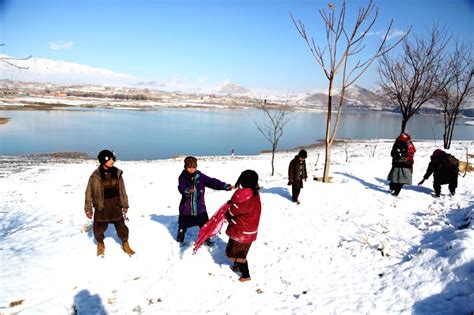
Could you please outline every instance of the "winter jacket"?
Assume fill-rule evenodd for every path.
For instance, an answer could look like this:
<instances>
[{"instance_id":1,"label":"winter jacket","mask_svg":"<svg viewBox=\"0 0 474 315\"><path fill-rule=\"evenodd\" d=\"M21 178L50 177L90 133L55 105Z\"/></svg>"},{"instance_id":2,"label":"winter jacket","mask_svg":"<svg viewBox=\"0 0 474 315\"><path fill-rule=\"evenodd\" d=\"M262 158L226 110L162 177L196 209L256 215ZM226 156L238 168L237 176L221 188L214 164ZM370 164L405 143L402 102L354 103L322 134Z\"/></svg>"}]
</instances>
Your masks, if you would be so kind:
<instances>
[{"instance_id":1,"label":"winter jacket","mask_svg":"<svg viewBox=\"0 0 474 315\"><path fill-rule=\"evenodd\" d=\"M102 179L100 173L100 165L91 175L89 179L85 194L85 201L84 212L92 212L93 207L95 211L103 211L105 207L104 200L104 187ZM119 196L118 200L118 206L121 208L129 208L128 197L125 188L123 177L123 173L119 168L114 167L114 173L116 171Z\"/></svg>"},{"instance_id":2,"label":"winter jacket","mask_svg":"<svg viewBox=\"0 0 474 315\"><path fill-rule=\"evenodd\" d=\"M307 179L306 161L304 159L302 162L297 154L291 162L290 162L288 170L288 178L290 182L296 182L304 180L302 179Z\"/></svg>"},{"instance_id":3,"label":"winter jacket","mask_svg":"<svg viewBox=\"0 0 474 315\"><path fill-rule=\"evenodd\" d=\"M412 184L412 173L414 161L414 156L416 149L411 140L408 134L402 133L396 140L393 146L391 151L392 163L392 167L387 177L388 180L393 183L404 184Z\"/></svg>"},{"instance_id":4,"label":"winter jacket","mask_svg":"<svg viewBox=\"0 0 474 315\"><path fill-rule=\"evenodd\" d=\"M430 158L431 160L429 164L425 174L423 177L425 180L429 178L432 173L434 177L434 182L441 184L446 184L451 182L458 177L458 166L449 166L446 162L448 155L447 153L439 149L435 150Z\"/></svg>"},{"instance_id":5,"label":"winter jacket","mask_svg":"<svg viewBox=\"0 0 474 315\"><path fill-rule=\"evenodd\" d=\"M260 195L258 194L254 196L252 189L246 188L240 188L235 192L230 201L231 202L231 206L226 217L229 224L226 233L231 239L241 243L250 243L256 240L261 212L261 206Z\"/></svg>"},{"instance_id":6,"label":"winter jacket","mask_svg":"<svg viewBox=\"0 0 474 315\"><path fill-rule=\"evenodd\" d=\"M412 142L410 140L406 141L402 141L397 139L394 144L391 151L392 162L392 166L395 167L408 168L412 169L414 162L414 156L416 149Z\"/></svg>"},{"instance_id":7,"label":"winter jacket","mask_svg":"<svg viewBox=\"0 0 474 315\"><path fill-rule=\"evenodd\" d=\"M205 198L204 197L206 187L208 187L217 190L226 190L229 186L229 185L217 179L209 177L199 171L197 171L192 175L183 170L178 180L179 182L178 189L182 196L179 207L180 216L181 215L191 216L190 215L196 216L205 212L206 212ZM194 192L190 194L189 190L194 188Z\"/></svg>"}]
</instances>

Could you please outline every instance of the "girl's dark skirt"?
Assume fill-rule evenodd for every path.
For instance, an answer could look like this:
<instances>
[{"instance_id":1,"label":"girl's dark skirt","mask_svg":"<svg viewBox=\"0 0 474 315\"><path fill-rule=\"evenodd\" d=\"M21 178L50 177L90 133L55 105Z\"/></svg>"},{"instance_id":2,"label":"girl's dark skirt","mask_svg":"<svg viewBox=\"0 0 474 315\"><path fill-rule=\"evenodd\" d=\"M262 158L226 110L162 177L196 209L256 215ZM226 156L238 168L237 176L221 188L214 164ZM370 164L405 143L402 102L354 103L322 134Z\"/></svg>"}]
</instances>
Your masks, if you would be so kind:
<instances>
[{"instance_id":1,"label":"girl's dark skirt","mask_svg":"<svg viewBox=\"0 0 474 315\"><path fill-rule=\"evenodd\" d=\"M235 259L246 259L246 257L248 253L252 243L241 243L236 241L230 238L226 248L226 255L228 258Z\"/></svg>"}]
</instances>

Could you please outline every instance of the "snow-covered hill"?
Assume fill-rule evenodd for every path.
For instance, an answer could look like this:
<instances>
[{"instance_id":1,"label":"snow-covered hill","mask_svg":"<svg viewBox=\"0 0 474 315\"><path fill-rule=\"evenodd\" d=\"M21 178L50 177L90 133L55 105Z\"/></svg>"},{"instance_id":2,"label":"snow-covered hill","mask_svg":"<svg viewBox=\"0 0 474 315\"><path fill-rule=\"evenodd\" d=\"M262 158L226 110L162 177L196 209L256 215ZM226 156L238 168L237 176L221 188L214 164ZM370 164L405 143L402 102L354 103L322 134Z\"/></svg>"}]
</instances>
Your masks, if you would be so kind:
<instances>
[{"instance_id":1,"label":"snow-covered hill","mask_svg":"<svg viewBox=\"0 0 474 315\"><path fill-rule=\"evenodd\" d=\"M176 242L178 203L177 178L182 169L182 158L156 161L120 161L120 151L116 166L123 170L131 208L129 212L130 244L137 253L132 259L123 252L112 225L107 232L105 258L98 258L90 227L83 211L84 192L89 175L97 166L95 161L65 160L47 160L31 157L0 158L1 238L0 313L5 314L354 314L472 314L474 309L474 177L472 173L460 178L456 196L450 196L445 185L440 198L433 198L430 178L424 186L406 185L398 198L388 194L386 177L391 163L389 154L392 140L343 143L334 148L331 172L333 184L324 184L311 179L321 175L323 148L309 149L307 163L310 177L302 190L300 206L291 202L286 175L287 165L296 152L281 152L276 155L276 176L270 176L270 155L199 158L199 169L206 174L233 184L242 170L253 169L260 174L262 214L257 241L251 247L248 258L252 280L242 284L230 269L224 251L228 239L224 232L218 236L214 248L202 247L196 255L192 255L192 242L198 231L193 227L187 233L185 246L179 247ZM432 142L416 142L414 182L421 180L431 153L437 146ZM231 192L207 190L206 197L208 212L212 214L231 197ZM458 157L474 150L470 141L454 143L451 152Z\"/></svg>"},{"instance_id":2,"label":"snow-covered hill","mask_svg":"<svg viewBox=\"0 0 474 315\"><path fill-rule=\"evenodd\" d=\"M275 90L256 87L247 87L237 83L228 81L214 85L207 82L193 82L181 77L173 77L166 81L144 81L134 76L113 71L70 62L60 61L43 58L30 58L26 60L10 61L18 66L29 69L20 69L0 61L0 79L15 81L50 83L66 85L94 85L130 87L142 89L153 89L163 91L193 95L215 95L239 98L245 97L253 100L254 98L265 99L281 104L287 104L300 108L323 110L327 110L327 90L315 90L302 93L292 93L288 91ZM346 89L344 111L377 110L391 111L398 110L398 106L387 101L378 89L371 90L355 85ZM434 103L424 105L419 111L431 111L439 107ZM338 104L340 92L336 87L334 91L334 105ZM468 102L463 110L472 109L473 104ZM4 57L10 57L5 55L0 55Z\"/></svg>"},{"instance_id":3,"label":"snow-covered hill","mask_svg":"<svg viewBox=\"0 0 474 315\"><path fill-rule=\"evenodd\" d=\"M106 69L98 68L72 62L60 61L43 58L30 58L26 60L16 60L10 62L18 66L15 67L0 61L0 68L1 78L21 81L42 82L66 84L96 84L101 85L124 86L130 85L135 83L137 78L131 75L114 72ZM18 67L27 68L28 69L19 69ZM9 57L4 55L0 55L4 57Z\"/></svg>"}]
</instances>

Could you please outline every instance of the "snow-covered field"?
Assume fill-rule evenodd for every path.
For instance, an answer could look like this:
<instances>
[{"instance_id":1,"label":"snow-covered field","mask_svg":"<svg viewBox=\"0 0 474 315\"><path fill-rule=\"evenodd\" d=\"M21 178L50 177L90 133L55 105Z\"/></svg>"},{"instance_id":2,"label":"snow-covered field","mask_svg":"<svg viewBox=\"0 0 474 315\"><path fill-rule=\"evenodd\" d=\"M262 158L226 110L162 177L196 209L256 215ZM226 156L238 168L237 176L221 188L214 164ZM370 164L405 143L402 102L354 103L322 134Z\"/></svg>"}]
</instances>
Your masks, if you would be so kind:
<instances>
[{"instance_id":1,"label":"snow-covered field","mask_svg":"<svg viewBox=\"0 0 474 315\"><path fill-rule=\"evenodd\" d=\"M287 165L296 152L282 152L276 156L276 176L270 176L270 156L266 154L246 157L201 157L198 168L206 174L233 184L242 170L253 169L260 174L262 213L258 239L252 246L248 257L252 281L240 284L224 254L227 238L224 232L218 236L214 248L202 247L196 255L192 255L192 241L197 235L197 227L188 231L185 246L181 247L175 242L179 196L176 181L183 167L182 159L150 161L117 161L116 166L123 170L131 208L129 212L130 244L137 253L132 259L123 252L112 225L107 232L105 257L98 259L90 225L83 212L84 193L89 175L96 167L96 161L64 160L37 161L31 158L0 157L1 238L0 314L13 314L306 314L473 314L474 307L474 173L459 178L459 186L455 196L450 196L445 185L439 199L432 196L432 177L422 186L415 186L422 177L436 144L432 142L415 142L414 185L404 188L398 198L388 194L386 177L391 163L389 154L392 140L339 144L333 151L332 184L324 184L311 179L322 174L323 148L309 149L307 163L310 176L301 194L301 205L291 203L286 177ZM231 196L231 192L207 190L206 199L210 216ZM465 156L465 147L474 152L473 141L453 142L451 153L458 157Z\"/></svg>"}]
</instances>

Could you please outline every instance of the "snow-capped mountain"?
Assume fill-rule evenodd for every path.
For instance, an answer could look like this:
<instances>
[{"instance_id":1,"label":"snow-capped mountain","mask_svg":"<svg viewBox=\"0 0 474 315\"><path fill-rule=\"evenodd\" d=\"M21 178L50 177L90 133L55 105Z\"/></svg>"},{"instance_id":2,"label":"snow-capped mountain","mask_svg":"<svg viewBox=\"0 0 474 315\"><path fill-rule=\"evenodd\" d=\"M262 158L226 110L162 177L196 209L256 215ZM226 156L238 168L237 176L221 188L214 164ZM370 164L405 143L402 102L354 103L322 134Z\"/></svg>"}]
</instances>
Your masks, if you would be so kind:
<instances>
[{"instance_id":1,"label":"snow-capped mountain","mask_svg":"<svg viewBox=\"0 0 474 315\"><path fill-rule=\"evenodd\" d=\"M362 110L366 109L385 110L393 110L393 106L387 106L382 96L374 91L355 85L346 89L345 93L344 106L345 110ZM283 97L282 96L271 99L277 102L282 102L288 100L288 103L300 107L310 107L318 109L326 109L327 107L328 96L327 91L316 90L311 92L295 94ZM340 90L336 89L333 92L333 103L336 107L339 101Z\"/></svg>"},{"instance_id":2,"label":"snow-capped mountain","mask_svg":"<svg viewBox=\"0 0 474 315\"><path fill-rule=\"evenodd\" d=\"M76 63L63 61L59 61L43 58L31 58L24 60L12 60L11 63L19 67L10 65L4 62L0 62L0 78L21 81L42 82L66 84L89 84L119 86L127 86L135 83L137 78L131 75L120 73L105 69L93 67ZM0 57L9 58L9 56L4 55L0 55ZM28 69L21 69L17 67L26 68Z\"/></svg>"}]
</instances>

